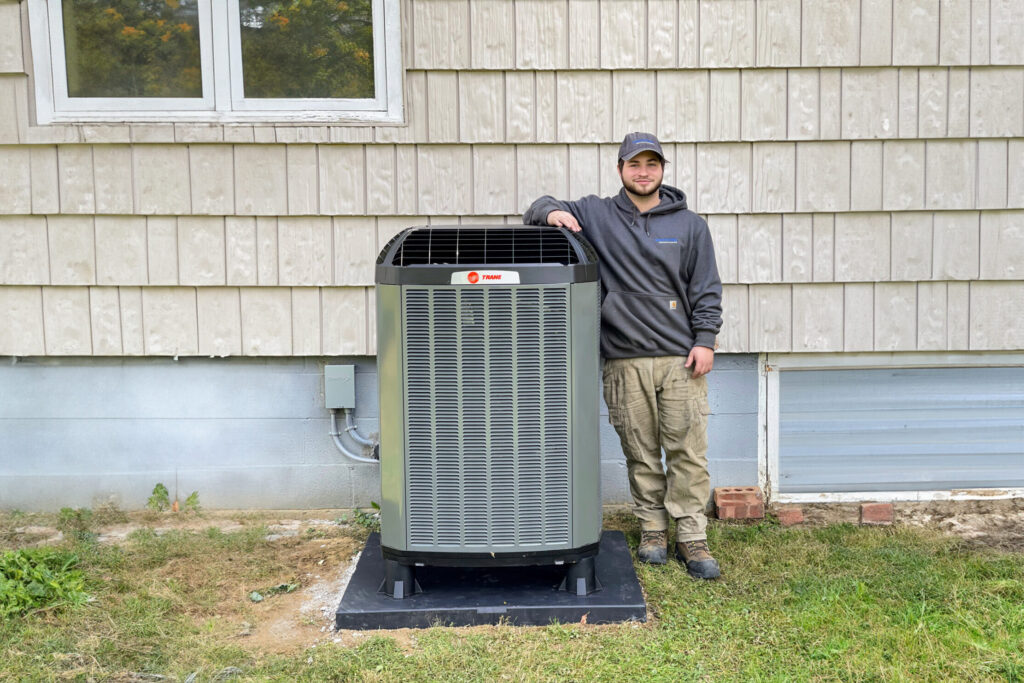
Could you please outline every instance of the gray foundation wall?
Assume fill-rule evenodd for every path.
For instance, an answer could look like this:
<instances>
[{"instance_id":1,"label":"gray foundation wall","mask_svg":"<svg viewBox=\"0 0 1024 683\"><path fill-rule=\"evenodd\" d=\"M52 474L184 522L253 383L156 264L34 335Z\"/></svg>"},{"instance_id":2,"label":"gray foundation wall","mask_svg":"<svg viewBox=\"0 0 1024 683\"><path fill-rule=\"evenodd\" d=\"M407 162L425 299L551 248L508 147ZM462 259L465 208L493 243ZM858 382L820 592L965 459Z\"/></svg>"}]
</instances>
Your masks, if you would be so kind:
<instances>
[{"instance_id":1,"label":"gray foundation wall","mask_svg":"<svg viewBox=\"0 0 1024 683\"><path fill-rule=\"evenodd\" d=\"M330 414L324 407L323 366L328 363L356 365L356 424L365 436L377 430L377 379L374 358L245 359L165 358L115 359L84 358L0 359L0 508L31 511L90 506L112 499L124 509L142 508L155 484L162 481L179 500L198 490L201 504L215 508L318 508L366 506L380 497L380 484L376 465L351 462L338 452L329 436ZM709 465L713 486L757 484L757 356L718 354L710 380ZM602 403L601 426L602 491L605 504L630 501L624 459Z\"/></svg>"}]
</instances>

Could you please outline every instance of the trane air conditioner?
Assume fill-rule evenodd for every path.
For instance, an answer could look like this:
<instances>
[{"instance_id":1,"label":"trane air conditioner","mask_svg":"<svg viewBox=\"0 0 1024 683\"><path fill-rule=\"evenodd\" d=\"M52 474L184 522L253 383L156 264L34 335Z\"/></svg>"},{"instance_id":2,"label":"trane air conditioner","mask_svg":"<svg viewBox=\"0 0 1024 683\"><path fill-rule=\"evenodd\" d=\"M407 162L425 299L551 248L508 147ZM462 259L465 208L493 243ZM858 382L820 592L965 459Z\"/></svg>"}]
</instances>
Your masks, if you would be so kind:
<instances>
[{"instance_id":1,"label":"trane air conditioner","mask_svg":"<svg viewBox=\"0 0 1024 683\"><path fill-rule=\"evenodd\" d=\"M598 423L599 401L599 289L596 254L584 239L560 227L434 226L409 228L390 241L378 257L376 275L381 481L381 544L387 570L387 592L408 596L415 585L411 568L420 565L472 567L567 564L572 592L579 572L592 569L601 534L601 508Z\"/></svg>"}]
</instances>

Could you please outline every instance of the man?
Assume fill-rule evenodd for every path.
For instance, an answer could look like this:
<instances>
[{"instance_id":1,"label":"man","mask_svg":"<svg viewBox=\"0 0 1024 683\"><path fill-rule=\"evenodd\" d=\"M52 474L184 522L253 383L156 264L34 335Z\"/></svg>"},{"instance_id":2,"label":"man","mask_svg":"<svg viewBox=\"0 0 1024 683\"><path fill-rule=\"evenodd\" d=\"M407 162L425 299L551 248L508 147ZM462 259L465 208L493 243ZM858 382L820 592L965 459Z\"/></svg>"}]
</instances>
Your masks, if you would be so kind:
<instances>
[{"instance_id":1,"label":"man","mask_svg":"<svg viewBox=\"0 0 1024 683\"><path fill-rule=\"evenodd\" d=\"M573 231L582 230L599 254L602 289L601 350L604 360L604 396L627 459L630 486L642 532L638 555L643 563L666 564L669 517L676 521L676 555L694 578L718 578L720 568L707 547L705 509L711 491L706 457L707 395L705 375L712 369L716 336L721 326L721 287L711 237L705 221L687 209L685 194L676 188L662 185L665 159L660 142L650 133L630 133L619 148L618 172L623 186L617 196L602 198L592 195L576 201L560 201L546 195L535 201L523 217L525 224L563 226Z\"/></svg>"}]
</instances>

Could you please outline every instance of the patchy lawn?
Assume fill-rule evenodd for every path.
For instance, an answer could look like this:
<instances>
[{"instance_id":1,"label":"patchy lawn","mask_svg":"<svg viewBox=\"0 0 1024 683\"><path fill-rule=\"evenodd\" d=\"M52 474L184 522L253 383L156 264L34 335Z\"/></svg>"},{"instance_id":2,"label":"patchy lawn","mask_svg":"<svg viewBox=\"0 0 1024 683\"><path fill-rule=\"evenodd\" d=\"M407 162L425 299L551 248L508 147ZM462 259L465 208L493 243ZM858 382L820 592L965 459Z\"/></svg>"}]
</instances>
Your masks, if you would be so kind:
<instances>
[{"instance_id":1,"label":"patchy lawn","mask_svg":"<svg viewBox=\"0 0 1024 683\"><path fill-rule=\"evenodd\" d=\"M56 516L0 513L0 551L42 543L75 557L90 601L78 606L57 604L5 619L0 627L0 680L187 680L340 680L610 680L1024 680L1024 555L1015 548L982 545L939 532L934 526L860 527L845 523L784 529L769 521L755 524L711 523L710 544L723 565L722 581L692 581L678 565L637 568L648 597L649 621L645 624L445 628L372 632L332 631L333 614L353 561L366 538L365 515L336 523L342 512L278 513L125 514L98 510L95 515L61 520L65 538L55 535ZM627 514L608 515L605 527L623 529L634 546L639 532Z\"/></svg>"}]
</instances>

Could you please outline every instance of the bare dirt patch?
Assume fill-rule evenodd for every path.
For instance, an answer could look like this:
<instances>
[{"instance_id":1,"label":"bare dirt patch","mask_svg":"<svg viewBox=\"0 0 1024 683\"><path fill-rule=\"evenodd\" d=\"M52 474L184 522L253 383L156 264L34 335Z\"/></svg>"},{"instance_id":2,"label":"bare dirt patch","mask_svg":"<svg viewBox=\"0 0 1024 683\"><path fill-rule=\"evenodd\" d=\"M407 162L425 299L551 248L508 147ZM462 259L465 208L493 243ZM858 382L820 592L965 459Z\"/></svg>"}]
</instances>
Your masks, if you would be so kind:
<instances>
[{"instance_id":1,"label":"bare dirt patch","mask_svg":"<svg viewBox=\"0 0 1024 683\"><path fill-rule=\"evenodd\" d=\"M983 499L979 500L948 500L894 503L894 523L902 525L934 529L961 538L968 547L1018 552L1024 551L1024 499ZM802 504L804 524L821 525L840 523L859 523L860 507L857 503L842 504L828 503L824 504Z\"/></svg>"},{"instance_id":2,"label":"bare dirt patch","mask_svg":"<svg viewBox=\"0 0 1024 683\"><path fill-rule=\"evenodd\" d=\"M235 612L244 619L239 625L239 644L246 649L256 652L281 654L293 652L332 638L335 611L351 576L361 545L356 539L349 537L327 538L304 538L300 537L285 537L272 543L281 547L276 560L285 566L294 568L294 580L301 585L294 592L271 595L255 604L246 596L243 608Z\"/></svg>"},{"instance_id":3,"label":"bare dirt patch","mask_svg":"<svg viewBox=\"0 0 1024 683\"><path fill-rule=\"evenodd\" d=\"M171 558L142 577L147 591L158 594L190 596L184 612L198 624L254 653L291 654L326 640L356 645L362 635L348 638L333 632L334 615L363 545L366 530L339 521L348 510L317 510L309 511L204 511L200 513L139 511L123 514L117 523L94 525L89 530L100 544L129 546L132 533L147 529L158 537L175 532L207 533L213 528L224 535L259 528L267 530L253 551L207 552L198 559L191 555ZM11 516L0 512L1 549L64 543L65 535L58 529L56 515L39 513ZM263 596L257 603L250 596L254 590Z\"/></svg>"},{"instance_id":4,"label":"bare dirt patch","mask_svg":"<svg viewBox=\"0 0 1024 683\"><path fill-rule=\"evenodd\" d=\"M119 512L119 521L107 524L98 521L90 527L101 544L122 544L132 532L145 528L159 535L172 531L204 531L210 528L217 528L223 533L231 533L255 526L266 525L271 535L269 540L289 536L296 536L309 527L337 527L336 521L346 510L294 510L264 511L230 510L204 511L198 514L187 512L159 512L142 510L130 512ZM59 544L65 540L56 522L56 515L48 513L29 513L16 516L0 511L0 542L19 547Z\"/></svg>"},{"instance_id":5,"label":"bare dirt patch","mask_svg":"<svg viewBox=\"0 0 1024 683\"><path fill-rule=\"evenodd\" d=\"M971 547L984 547L1007 551L1024 552L1024 499L991 500L907 503L897 508L897 521L904 524L934 528L960 537Z\"/></svg>"}]
</instances>

